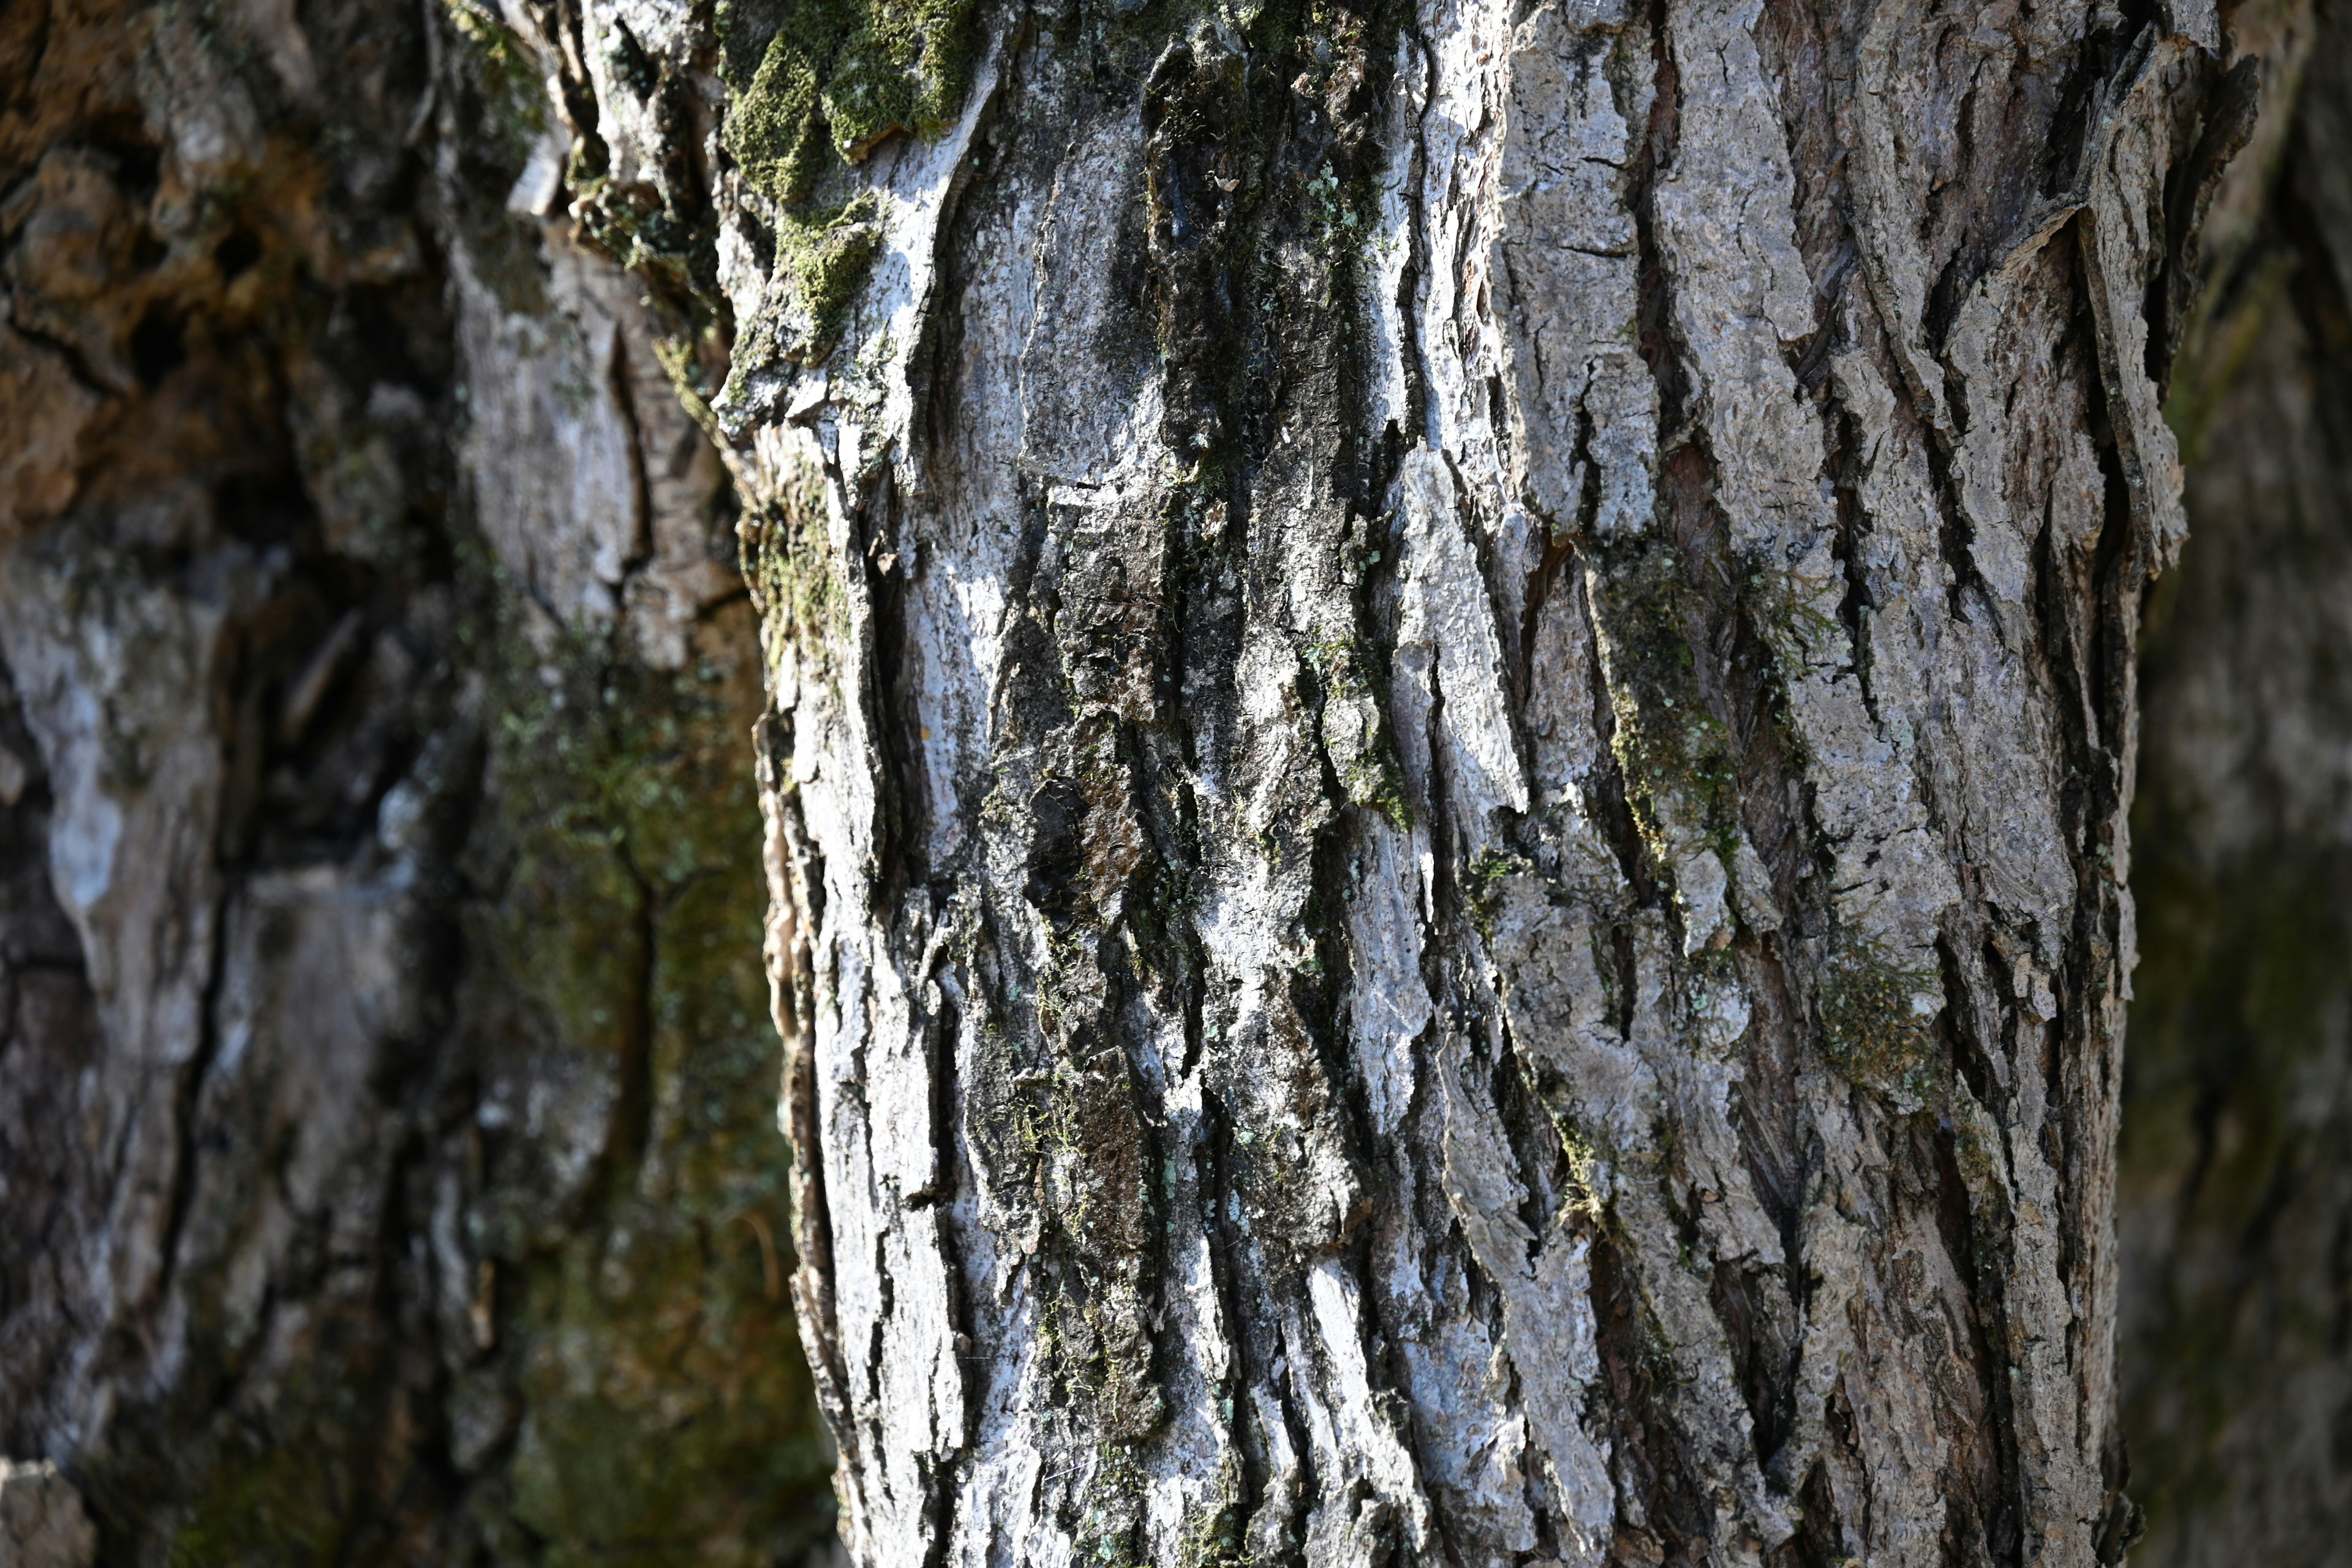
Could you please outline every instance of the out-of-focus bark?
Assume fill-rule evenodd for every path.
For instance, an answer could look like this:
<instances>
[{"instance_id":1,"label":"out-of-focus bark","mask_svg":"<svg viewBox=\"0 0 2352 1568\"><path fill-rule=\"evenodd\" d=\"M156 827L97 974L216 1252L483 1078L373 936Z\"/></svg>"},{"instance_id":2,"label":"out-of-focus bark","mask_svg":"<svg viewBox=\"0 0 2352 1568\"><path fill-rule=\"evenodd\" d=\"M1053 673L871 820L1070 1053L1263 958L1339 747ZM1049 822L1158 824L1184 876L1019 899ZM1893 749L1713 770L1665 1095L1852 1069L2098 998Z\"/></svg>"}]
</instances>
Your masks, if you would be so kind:
<instances>
[{"instance_id":1,"label":"out-of-focus bark","mask_svg":"<svg viewBox=\"0 0 2352 1568\"><path fill-rule=\"evenodd\" d=\"M26 1465L0 1461L0 1563L8 1568L70 1568L93 1560L97 1539L78 1491L52 1462Z\"/></svg>"},{"instance_id":2,"label":"out-of-focus bark","mask_svg":"<svg viewBox=\"0 0 2352 1568\"><path fill-rule=\"evenodd\" d=\"M2136 1495L2147 1503L2151 1533L2133 1557L2143 1568L2352 1563L2352 10L2323 3L2247 6L2237 20L2242 46L2268 58L2267 121L2212 226L2215 280L2171 393L2188 464L2190 542L2179 574L2151 607L2146 670L2147 723L2136 841L2143 957L2131 1020L2119 1196L2124 1263L2120 1359Z\"/></svg>"},{"instance_id":3,"label":"out-of-focus bark","mask_svg":"<svg viewBox=\"0 0 2352 1568\"><path fill-rule=\"evenodd\" d=\"M778 1563L829 1529L824 1448L792 1328L787 1150L773 1122L777 1058L760 964L759 827L746 736L760 702L752 616L733 568L732 494L654 352L661 322L615 260L583 248L551 195L564 142L545 59L493 13L394 0L141 5L101 0L11 0L0 18L0 1453L55 1462L86 1499L106 1563ZM34 1470L10 1471L5 1517L35 1500Z\"/></svg>"}]
</instances>

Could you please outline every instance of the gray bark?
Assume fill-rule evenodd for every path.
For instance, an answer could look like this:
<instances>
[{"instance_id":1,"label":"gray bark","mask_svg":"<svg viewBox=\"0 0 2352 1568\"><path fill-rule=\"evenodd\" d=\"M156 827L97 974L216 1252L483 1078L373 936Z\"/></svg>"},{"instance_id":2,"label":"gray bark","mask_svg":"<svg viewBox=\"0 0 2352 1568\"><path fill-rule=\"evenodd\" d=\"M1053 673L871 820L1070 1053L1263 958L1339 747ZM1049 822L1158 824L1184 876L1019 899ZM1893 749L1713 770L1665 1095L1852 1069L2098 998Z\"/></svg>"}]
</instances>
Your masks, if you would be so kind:
<instances>
[{"instance_id":1,"label":"gray bark","mask_svg":"<svg viewBox=\"0 0 2352 1568\"><path fill-rule=\"evenodd\" d=\"M2346 1158L2352 1047L2352 706L2342 655L2352 633L2352 20L2339 5L2248 6L2240 28L2272 62L2264 123L2211 227L2214 285L2175 379L2172 406L2191 459L2186 503L2194 527L2178 583L2152 605L2146 679L2148 720L2135 878L2146 913L2121 1158L2124 1420L2151 1532L2134 1560L2148 1568L2274 1561L2326 1564L2351 1562L2352 1369L2345 1337L2352 1167Z\"/></svg>"},{"instance_id":2,"label":"gray bark","mask_svg":"<svg viewBox=\"0 0 2352 1568\"><path fill-rule=\"evenodd\" d=\"M749 503L743 530L767 646L772 976L791 1052L803 1334L842 1458L845 1541L866 1563L2115 1562L2134 1531L2114 1416L2113 1138L2135 929L2126 886L2140 601L2182 537L2175 440L2158 412L2205 197L2245 125L2211 7L1558 4L1349 8L722 7L712 19L591 0L577 34L586 210L691 221L709 186L732 357L711 409Z\"/></svg>"},{"instance_id":3,"label":"gray bark","mask_svg":"<svg viewBox=\"0 0 2352 1568\"><path fill-rule=\"evenodd\" d=\"M34 1465L0 1464L0 1563L10 1568L47 1568L92 1561L95 1551L95 1533L86 1515L79 1492L52 1462Z\"/></svg>"},{"instance_id":4,"label":"gray bark","mask_svg":"<svg viewBox=\"0 0 2352 1568\"><path fill-rule=\"evenodd\" d=\"M1 1559L13 1564L270 1563L781 1563L828 1531L827 1464L787 1305L789 1155L773 1122L776 1052L758 960L758 819L743 739L759 703L752 619L733 567L729 487L654 353L662 321L623 269L542 216L549 66L493 17L373 0L167 6L27 0L0 11L0 216L7 299L0 337L0 1452L28 1461L0 1479Z\"/></svg>"},{"instance_id":5,"label":"gray bark","mask_svg":"<svg viewBox=\"0 0 2352 1568\"><path fill-rule=\"evenodd\" d=\"M2113 1142L2135 927L2127 889L2140 601L2182 538L2175 439L2159 415L2206 195L2244 126L2213 6L1431 0L1403 5L572 5L121 12L49 1L2 22L10 296L0 651L7 665L5 1201L38 1216L6 1254L0 1353L9 1454L58 1458L89 1496L108 1554L773 1562L817 1521L772 1287L791 1269L853 1556L901 1563L2112 1563L2134 1532L2114 1407ZM755 1035L728 1012L750 951L724 755L757 659L771 984L796 1165L788 1238ZM663 386L718 437L760 629L709 561L718 475Z\"/></svg>"}]
</instances>

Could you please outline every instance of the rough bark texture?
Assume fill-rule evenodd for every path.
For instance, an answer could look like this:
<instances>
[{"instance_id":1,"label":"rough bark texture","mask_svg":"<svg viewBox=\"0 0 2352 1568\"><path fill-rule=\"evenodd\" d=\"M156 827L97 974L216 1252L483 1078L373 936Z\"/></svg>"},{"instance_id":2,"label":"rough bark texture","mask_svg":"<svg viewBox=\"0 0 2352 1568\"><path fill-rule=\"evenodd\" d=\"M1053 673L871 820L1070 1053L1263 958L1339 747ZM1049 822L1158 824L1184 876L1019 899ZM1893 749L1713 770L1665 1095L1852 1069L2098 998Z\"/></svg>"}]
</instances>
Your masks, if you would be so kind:
<instances>
[{"instance_id":1,"label":"rough bark texture","mask_svg":"<svg viewBox=\"0 0 2352 1568\"><path fill-rule=\"evenodd\" d=\"M92 1561L97 1542L79 1492L53 1463L29 1464L0 1463L0 1563L10 1568L58 1568Z\"/></svg>"},{"instance_id":2,"label":"rough bark texture","mask_svg":"<svg viewBox=\"0 0 2352 1568\"><path fill-rule=\"evenodd\" d=\"M2151 607L2137 885L2146 914L2122 1147L2125 1425L2151 1532L2133 1560L2147 1568L2263 1562L2352 1563L2352 694L2344 654L2352 638L2352 14L2330 4L2247 7L2242 42L2269 59L2264 123L2212 226L2215 285L2175 382L2172 405L2189 452L2192 540L2178 580Z\"/></svg>"},{"instance_id":3,"label":"rough bark texture","mask_svg":"<svg viewBox=\"0 0 2352 1568\"><path fill-rule=\"evenodd\" d=\"M761 738L777 1018L791 1038L803 1330L843 1459L844 1537L863 1563L2111 1563L2133 1531L2113 1413L2113 1144L2133 921L2126 886L2141 596L2182 535L2175 440L2158 414L2206 195L2244 131L2247 79L2224 79L2211 6L1805 5L1797 0L1052 6L726 4L702 14L587 0L567 56L579 198L689 293L718 285L732 354L709 406L739 475L772 703Z\"/></svg>"},{"instance_id":4,"label":"rough bark texture","mask_svg":"<svg viewBox=\"0 0 2352 1568\"><path fill-rule=\"evenodd\" d=\"M1227 0L1024 8L981 0L279 5L20 2L0 15L6 451L0 454L0 1444L79 1480L110 1561L777 1561L822 1521L779 1292L793 1252L750 968L746 788L730 748L767 683L758 743L801 1327L840 1454L844 1538L865 1563L2079 1563L2116 1561L2135 1528L2115 1418L2113 1204L2141 598L2182 537L2175 438L2158 413L2193 291L2197 225L2250 108L2211 2L1933 6L1925 0ZM731 468L751 604L730 595L719 466Z\"/></svg>"},{"instance_id":5,"label":"rough bark texture","mask_svg":"<svg viewBox=\"0 0 2352 1568\"><path fill-rule=\"evenodd\" d=\"M744 737L760 704L752 616L733 569L729 488L656 355L664 317L551 206L568 140L518 17L378 0L145 6L99 0L14 0L0 10L0 223L7 302L0 336L0 1453L55 1461L86 1496L107 1563L780 1563L826 1531L825 1455L791 1327L787 1149L774 1124L775 1039L761 1005L757 814ZM83 1561L55 1471L9 1469L0 1491L12 1564Z\"/></svg>"}]
</instances>

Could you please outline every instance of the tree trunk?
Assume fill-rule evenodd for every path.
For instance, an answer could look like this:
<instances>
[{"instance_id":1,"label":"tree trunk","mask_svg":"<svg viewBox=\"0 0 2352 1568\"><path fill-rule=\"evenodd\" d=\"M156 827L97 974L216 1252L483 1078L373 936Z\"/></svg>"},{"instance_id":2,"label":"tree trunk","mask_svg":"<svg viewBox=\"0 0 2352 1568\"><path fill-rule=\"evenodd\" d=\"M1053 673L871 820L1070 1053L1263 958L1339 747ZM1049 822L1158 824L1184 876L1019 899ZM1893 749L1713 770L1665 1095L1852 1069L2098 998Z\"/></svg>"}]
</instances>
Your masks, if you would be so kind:
<instances>
[{"instance_id":1,"label":"tree trunk","mask_svg":"<svg viewBox=\"0 0 2352 1568\"><path fill-rule=\"evenodd\" d=\"M0 647L7 664L8 1203L1 1373L11 1455L60 1458L91 1500L108 1557L775 1561L813 1518L773 1291L785 1237L735 929L751 905L724 748L757 657L773 1009L785 1034L800 1324L840 1456L844 1539L863 1563L2113 1563L2135 1530L2114 1418L2112 1150L2134 922L2126 888L2139 605L2182 535L2174 438L2157 412L2194 281L2197 221L2248 112L2210 4L1809 7L1797 0L1006 7L960 0L473 3L430 22L379 0L132 12L47 0L1 21L11 300ZM720 439L759 630L707 560L717 481L658 382Z\"/></svg>"},{"instance_id":2,"label":"tree trunk","mask_svg":"<svg viewBox=\"0 0 2352 1568\"><path fill-rule=\"evenodd\" d=\"M2141 597L2182 536L2175 444L2158 406L2193 285L2196 222L2251 110L2210 6L1619 4L1060 7L720 4L709 21L588 0L572 32L575 212L635 237L652 277L724 292L732 358L709 407L737 469L772 701L760 742L773 903L769 943L797 1160L801 1324L842 1458L845 1540L865 1563L2116 1562L2134 1531L2113 1411L2112 1151L2134 923L2126 886Z\"/></svg>"},{"instance_id":3,"label":"tree trunk","mask_svg":"<svg viewBox=\"0 0 2352 1568\"><path fill-rule=\"evenodd\" d=\"M774 1125L775 1041L761 999L757 808L743 740L760 704L752 616L732 567L731 501L719 462L676 402L638 285L546 218L566 142L525 42L489 16L374 0L145 7L103 0L13 0L0 11L0 212L9 307L0 335L0 1452L58 1464L86 1499L106 1563L782 1563L827 1531L824 1450L787 1306L789 1153ZM39 1568L87 1560L91 1542L56 1468L0 1471L0 1561Z\"/></svg>"},{"instance_id":4,"label":"tree trunk","mask_svg":"<svg viewBox=\"0 0 2352 1568\"><path fill-rule=\"evenodd\" d=\"M2214 223L2212 307L2189 339L2172 401L2189 453L2192 541L2179 578L2151 607L2137 883L2147 913L2121 1155L2125 1424L2151 1531L2134 1560L2148 1568L2263 1562L2352 1563L2352 1376L2343 1318L2352 1267L2352 1108L2345 1089L2352 1060L2352 698L2342 651L2352 640L2352 15L2330 4L2248 6L2240 28L2273 61L2264 124Z\"/></svg>"}]
</instances>

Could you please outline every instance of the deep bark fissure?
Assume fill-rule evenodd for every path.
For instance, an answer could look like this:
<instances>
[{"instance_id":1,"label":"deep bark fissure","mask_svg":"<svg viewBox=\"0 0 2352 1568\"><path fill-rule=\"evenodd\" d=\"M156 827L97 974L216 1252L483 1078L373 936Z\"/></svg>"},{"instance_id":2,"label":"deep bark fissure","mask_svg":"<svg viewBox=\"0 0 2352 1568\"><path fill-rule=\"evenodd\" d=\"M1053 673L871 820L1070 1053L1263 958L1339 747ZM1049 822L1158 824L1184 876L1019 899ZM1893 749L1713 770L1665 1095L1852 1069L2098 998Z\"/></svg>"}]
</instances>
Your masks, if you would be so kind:
<instances>
[{"instance_id":1,"label":"deep bark fissure","mask_svg":"<svg viewBox=\"0 0 2352 1568\"><path fill-rule=\"evenodd\" d=\"M1147 935L1200 976L1200 1005L1173 1007L1172 1056L1149 1044L1162 1014L1140 974L1107 966L1087 1014L1115 1034L1157 1127L1195 1072L1217 1087L1196 1169L1214 1170L1202 1236L1214 1288L1181 1307L1181 1247L1156 1237L1175 1220L1139 1210L1170 1292L1140 1298L1230 1338L1238 1408L1184 1437L1185 1349L1156 1335L1147 1373L1175 1426L1119 1432L1119 1466L1141 1465L1181 1497L1238 1464L1244 1534L1264 1550L1336 1562L1363 1510L1363 1542L1412 1521L1456 1553L1509 1539L1595 1560L1743 1541L1756 1549L1792 1539L1791 1499L1830 1487L1857 1550L1926 1509L1917 1529L1976 1530L1931 1500L1941 1483L1878 1471L1888 1461L1865 1439L1862 1404L1913 1396L1840 1385L1820 1334L1845 1334L1885 1268L1889 1279L1949 1279L1948 1323L1919 1353L1961 1363L1977 1405L2003 1405L1992 1364L2026 1331L2018 1314L2095 1309L2096 1144L2112 1047L2114 911L2078 859L2121 796L2110 777L2014 850L1968 847L1992 818L2001 763L1971 756L1936 682L2021 681L2026 702L2043 689L2006 507L2061 525L2040 495L2010 496L2013 425L2069 417L2064 372L2030 400L1984 357L2047 237L2026 237L1988 274L1974 247L2021 220L2000 193L2033 190L2042 150L2015 132L1988 66L1954 88L1960 128L1938 156L1990 164L1989 212L1966 181L1937 177L1925 225L1947 236L1916 261L1891 132L1862 171L1869 208L1853 246L1837 213L1848 195L1813 157L1845 133L1811 108L1813 90L1785 79L1755 133L1723 73L1754 73L1750 23L1682 7L1572 26L1545 12L1503 24L1514 40L1483 78L1440 45L1470 14L1418 14L1405 31L1416 100L1370 176L1386 194L1323 219L1390 224L1402 249L1319 258L1286 288L1267 258L1301 237L1271 200L1331 176L1310 104L1356 39L1334 44L1318 22L1209 26L1163 44L1133 38L1164 367L1157 402L1139 405L1216 521L1220 562L1197 577L1163 563L1192 542L1155 514L1154 627L1187 701L1182 816L1199 819L1199 848L1178 851L1149 746L1131 751L1131 715L1110 716L1079 628L1125 613L1087 554L1118 540L1130 489L1171 483L1125 457L1045 500L1055 563L1047 667L1074 684L1067 705L1039 705L1020 745L1108 747L1123 760L1090 783L1072 762L1033 797L1029 907L1140 959ZM2093 1502L2052 1503L2101 1485L2099 1339L2078 1323L2046 1340L2026 1415L1998 1411L1981 1448L1954 1448L1938 1477L1990 1468L2011 1502L1988 1527L2017 1561L2043 1560L2089 1531ZM2084 416L2084 444L2134 466L2126 511L2093 529L2088 575L2068 575L2057 647L2094 729L2079 743L2093 773L2125 691L2113 688L2113 626L2141 584L2129 561L2095 559L2163 527L2158 439L2139 405ZM1381 1480L1379 1421L1330 1446L1348 1410L1438 1398L1427 1357L1444 1336L1515 1348L1492 1396L1525 1411L1547 1467L1540 1502L1470 1482L1430 1414L1415 1409L1412 1440ZM2155 113L2143 66L2158 47L2105 55L2047 45L2097 106L2081 110L2097 223L2080 243L2113 247L2112 213L2155 209L2113 139ZM1806 163L1801 230L1757 230L1772 252L1748 306L1706 249L1725 153ZM1623 1372L1567 1419L1530 1361L1541 1289L1615 1293L1588 1329L1554 1308L1545 1331L1585 1334L1601 1365L1676 1367L1652 1394L1647 1373ZM1565 104L1622 138L1623 155L1575 159L1622 238L1514 227L1570 166L1541 148ZM1958 1033L1912 1020L1989 1007L2000 1023L2054 981L2063 1048L2053 1048L2026 1113L1993 1087L2003 1072L1974 1023ZM1563 320L1515 363L1507 342L1526 313L1587 298L1543 269L1586 267L1592 289L1622 289L1636 383L1611 383ZM1990 902L2031 932L2111 933L2099 949L2062 956L2027 934L2020 1000L1995 994L1951 957ZM1004 337L976 269L955 296L967 365L985 342L1033 378L1024 396L1084 383L1083 359ZM1403 449L1375 471L1391 499L1379 558L1316 580L1320 551L1352 547L1350 460L1393 426ZM948 608L938 587L956 572L985 574L985 542L950 540L906 496L897 526L930 534L893 622L911 627ZM1066 100L1055 223L1095 217L1130 186L1088 182L1084 157L1107 98ZM1368 297L1396 379L1312 349L1297 331L1325 304ZM1640 1111L1628 1120L1592 1098L1605 1062L1675 1085L1718 1070L1712 1110ZM938 756L986 757L997 742L958 714L955 670L927 666L923 738ZM2129 326L2102 290L2121 258L2034 279L2055 296L2093 297L2097 360L2143 403L2108 336ZM1264 1184L1259 1140L1312 1160L1328 1145L1328 1219ZM1071 1455L1068 1430L993 1415L979 1431L975 1477L1038 1445ZM1145 933L1126 913L1143 874L1176 862L1205 896ZM1004 1207L1003 1224L1045 1224L1054 1206L1118 1199L1115 1163L1055 1178L1043 1214ZM1591 1203L1622 1230L1583 1234L1555 1215L1556 1156L1583 1163ZM1858 747L1915 774L1891 817L1840 771ZM958 245L1042 245L1045 230L992 195ZM1160 1558L1182 1538L1176 1517L1114 1509L1122 1549ZM894 1540L887 1466L863 1473L858 1540ZM1066 288L1047 248L1014 252L1040 322ZM1886 1184L1850 1171L1845 1139L1891 1139L1908 1166ZM1366 903L1394 900L1358 866L1419 866L1419 895L1367 926ZM1384 1334L1417 1345L1391 1386L1351 1371ZM1712 1258L1715 1302L1684 1301L1667 1254ZM1878 1251L1875 1224L1913 1223L1943 1238L1921 1255ZM1072 1280L1103 1311L1134 1284L1090 1261ZM933 437L959 438L963 419L998 419L984 376ZM1576 695L1538 728L1497 723L1493 700L1547 710L1563 681ZM1796 55L1854 47L1784 16L1780 45ZM1911 637L1927 613L1965 650L1940 668ZM1061 1352L1005 1329L1002 1353L1049 1369ZM2032 1305L1971 1280L1988 1268L2030 1274ZM1055 1487L1031 1488L1025 1517L1071 1528ZM1054 40L1042 31L1023 60L1050 101ZM1724 344L1716 321L1768 323L1777 342ZM1252 956L1220 927L1240 911L1264 910ZM2039 1125L2000 1129L2057 1107L2075 1132L2051 1143ZM1965 1123L1938 1161L1918 1118ZM1966 417L1948 421L1938 381L1968 380ZM1589 994L1547 976L1546 965L1593 965ZM907 831L984 845L947 816ZM1891 1304L1873 1343L1899 1344L1908 1309ZM1651 1479L1601 1489L1613 1453ZM1362 1211L1384 1240L1361 1254L1345 1243ZM2000 1245L1962 1247L1953 1205ZM1826 475L1829 517L1815 524L1806 490ZM809 1040L804 1048L861 1059L866 1045ZM1811 454L1782 487L1769 473L1801 449ZM1884 28L1872 61L1911 45ZM854 844L865 806L830 828ZM1816 658L1822 624L1844 656ZM1822 1247L1851 1247L1834 1262L1807 1262Z\"/></svg>"}]
</instances>

